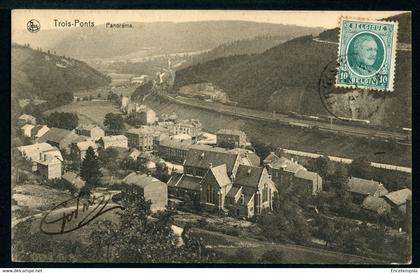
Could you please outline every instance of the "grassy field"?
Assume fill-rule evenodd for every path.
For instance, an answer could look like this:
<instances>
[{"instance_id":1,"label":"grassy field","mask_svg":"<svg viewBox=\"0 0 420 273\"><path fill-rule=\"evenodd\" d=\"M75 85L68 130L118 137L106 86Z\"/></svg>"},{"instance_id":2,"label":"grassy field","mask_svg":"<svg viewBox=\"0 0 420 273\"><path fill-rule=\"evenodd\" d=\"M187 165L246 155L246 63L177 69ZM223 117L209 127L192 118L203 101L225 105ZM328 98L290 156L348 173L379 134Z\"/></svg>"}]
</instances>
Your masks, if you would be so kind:
<instances>
[{"instance_id":1,"label":"grassy field","mask_svg":"<svg viewBox=\"0 0 420 273\"><path fill-rule=\"evenodd\" d=\"M252 239L238 237L210 231L194 228L192 233L196 236L204 238L211 238L211 241L217 241L216 245L208 244L205 247L225 254L231 256L235 255L238 250L248 249L253 253L254 261L247 261L247 263L255 263L262 254L268 251L273 250L282 251L284 256L283 259L283 263L288 264L384 264L384 261L338 252L328 251L326 250L295 245L265 242Z\"/></svg>"},{"instance_id":2,"label":"grassy field","mask_svg":"<svg viewBox=\"0 0 420 273\"><path fill-rule=\"evenodd\" d=\"M103 123L105 115L110 112L117 113L121 113L117 107L111 103L107 101L83 101L79 102L76 102L55 108L50 110L44 113L48 114L52 112L70 112L77 113L79 118L79 124L88 124L93 123L103 127Z\"/></svg>"}]
</instances>

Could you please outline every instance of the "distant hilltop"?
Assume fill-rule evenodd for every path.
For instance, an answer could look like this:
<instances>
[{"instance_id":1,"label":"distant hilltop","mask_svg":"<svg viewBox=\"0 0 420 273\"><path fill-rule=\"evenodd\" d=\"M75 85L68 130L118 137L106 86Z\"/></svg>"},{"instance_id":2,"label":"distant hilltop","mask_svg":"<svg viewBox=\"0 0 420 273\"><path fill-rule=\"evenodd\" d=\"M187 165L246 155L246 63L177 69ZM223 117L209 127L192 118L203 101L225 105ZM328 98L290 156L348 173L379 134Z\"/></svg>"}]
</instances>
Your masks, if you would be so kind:
<instances>
[{"instance_id":1,"label":"distant hilltop","mask_svg":"<svg viewBox=\"0 0 420 273\"><path fill-rule=\"evenodd\" d=\"M183 86L202 83L211 83L219 87L232 101L236 101L241 106L263 110L287 113L292 111L307 115L329 115L321 101L319 93L319 81L322 71L328 63L337 59L338 41L338 29L324 31L318 35L306 35L288 41L271 48L259 54L230 56L216 59L201 63L176 71L174 89L179 92ZM370 120L371 124L387 127L411 127L411 50L398 50L396 65L395 91L391 94L365 91L361 92L356 116L351 116L346 109L348 109L349 99L342 94L338 95L335 102L336 108L343 111L337 113L339 116ZM399 22L398 43L403 44L411 44L411 37L410 14L406 13L385 19Z\"/></svg>"},{"instance_id":2,"label":"distant hilltop","mask_svg":"<svg viewBox=\"0 0 420 273\"><path fill-rule=\"evenodd\" d=\"M56 55L54 51L44 51L41 49L34 49L28 44L24 45L12 44L12 98L21 99L39 99L46 100L52 106L55 104L60 104L60 100L64 94L71 94L76 91L92 89L109 84L110 78L97 71L85 63L70 57Z\"/></svg>"},{"instance_id":3,"label":"distant hilltop","mask_svg":"<svg viewBox=\"0 0 420 273\"><path fill-rule=\"evenodd\" d=\"M79 59L106 58L136 54L141 57L145 51L148 55L152 55L209 50L223 44L239 40L251 39L260 36L276 36L285 40L309 34L318 35L323 29L319 27L314 28L289 25L262 23L243 21L203 21L199 22L184 22L180 23L166 22L143 23L135 22L130 22L131 28L121 28L117 31L105 25L101 25L90 28L73 29L69 31L55 30L47 30L39 32L35 37L26 31L15 36L16 42L23 43L31 42L34 46L56 50L57 54L75 57Z\"/></svg>"}]
</instances>

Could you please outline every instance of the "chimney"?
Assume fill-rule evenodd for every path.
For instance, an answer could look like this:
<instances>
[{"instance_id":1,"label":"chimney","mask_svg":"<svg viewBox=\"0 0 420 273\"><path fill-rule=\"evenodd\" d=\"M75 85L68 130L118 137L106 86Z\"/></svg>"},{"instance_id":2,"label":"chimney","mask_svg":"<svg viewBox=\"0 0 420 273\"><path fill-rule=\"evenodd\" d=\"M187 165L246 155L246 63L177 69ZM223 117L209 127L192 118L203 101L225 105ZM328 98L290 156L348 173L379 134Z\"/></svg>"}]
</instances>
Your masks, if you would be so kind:
<instances>
[{"instance_id":1,"label":"chimney","mask_svg":"<svg viewBox=\"0 0 420 273\"><path fill-rule=\"evenodd\" d=\"M212 163L209 163L209 169L213 168L212 167Z\"/></svg>"},{"instance_id":2,"label":"chimney","mask_svg":"<svg viewBox=\"0 0 420 273\"><path fill-rule=\"evenodd\" d=\"M200 156L201 158L202 159L203 159L205 155L203 152Z\"/></svg>"},{"instance_id":3,"label":"chimney","mask_svg":"<svg viewBox=\"0 0 420 273\"><path fill-rule=\"evenodd\" d=\"M248 169L247 173L248 175L249 177L251 173L251 169Z\"/></svg>"}]
</instances>

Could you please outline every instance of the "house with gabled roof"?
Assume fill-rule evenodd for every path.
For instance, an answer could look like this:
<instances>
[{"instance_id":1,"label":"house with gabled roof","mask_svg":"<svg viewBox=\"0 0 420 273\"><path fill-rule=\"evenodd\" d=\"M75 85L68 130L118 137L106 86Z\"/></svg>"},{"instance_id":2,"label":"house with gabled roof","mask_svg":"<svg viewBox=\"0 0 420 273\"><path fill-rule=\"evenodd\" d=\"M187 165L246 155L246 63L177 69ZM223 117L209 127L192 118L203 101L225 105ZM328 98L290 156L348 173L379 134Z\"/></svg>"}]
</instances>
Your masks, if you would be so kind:
<instances>
[{"instance_id":1,"label":"house with gabled roof","mask_svg":"<svg viewBox=\"0 0 420 273\"><path fill-rule=\"evenodd\" d=\"M85 141L74 143L72 143L71 149L71 153L74 159L81 160L85 159L86 153L89 147L92 147L95 153L97 153L98 145L94 142L91 140L87 140Z\"/></svg>"},{"instance_id":2,"label":"house with gabled roof","mask_svg":"<svg viewBox=\"0 0 420 273\"><path fill-rule=\"evenodd\" d=\"M251 217L254 215L258 215L266 211L272 210L273 204L273 198L274 194L277 190L275 184L271 179L266 169L262 167L257 167L241 165L238 168L236 176L232 187L228 193L226 199L226 207L232 216Z\"/></svg>"},{"instance_id":3,"label":"house with gabled roof","mask_svg":"<svg viewBox=\"0 0 420 273\"><path fill-rule=\"evenodd\" d=\"M110 147L118 147L128 149L128 140L126 136L124 135L114 135L110 136L105 136L100 138L97 142L103 149L106 149Z\"/></svg>"},{"instance_id":4,"label":"house with gabled roof","mask_svg":"<svg viewBox=\"0 0 420 273\"><path fill-rule=\"evenodd\" d=\"M78 175L76 173L72 172L67 172L63 174L62 179L68 182L75 188L78 190L82 189L85 185L86 182Z\"/></svg>"},{"instance_id":5,"label":"house with gabled roof","mask_svg":"<svg viewBox=\"0 0 420 273\"><path fill-rule=\"evenodd\" d=\"M246 135L243 131L239 130L225 129L221 129L217 131L217 146L227 148L234 148L245 147L247 144L246 139Z\"/></svg>"},{"instance_id":6,"label":"house with gabled roof","mask_svg":"<svg viewBox=\"0 0 420 273\"><path fill-rule=\"evenodd\" d=\"M384 196L388 194L388 190L384 187L382 183L373 180L369 180L355 177L350 177L348 184L348 190L352 196L353 202L361 204L367 196L380 197Z\"/></svg>"},{"instance_id":7,"label":"house with gabled roof","mask_svg":"<svg viewBox=\"0 0 420 273\"><path fill-rule=\"evenodd\" d=\"M70 147L72 143L78 142L86 140L86 136L80 136L73 132L69 130L54 127L49 130L42 136L35 141L39 143L46 142L60 149L60 150L64 150L68 153L70 153Z\"/></svg>"},{"instance_id":8,"label":"house with gabled roof","mask_svg":"<svg viewBox=\"0 0 420 273\"><path fill-rule=\"evenodd\" d=\"M264 165L267 169L268 173L270 174L272 179L276 184L278 188L286 188L290 186L293 182L295 178L295 174L300 170L306 170L306 168L299 164L295 161L282 156L280 157L274 153L270 153L263 161Z\"/></svg>"},{"instance_id":9,"label":"house with gabled roof","mask_svg":"<svg viewBox=\"0 0 420 273\"><path fill-rule=\"evenodd\" d=\"M43 178L48 180L60 178L62 177L62 160L59 159L58 156L46 154L39 160L35 161L37 165L37 169L39 173Z\"/></svg>"},{"instance_id":10,"label":"house with gabled roof","mask_svg":"<svg viewBox=\"0 0 420 273\"><path fill-rule=\"evenodd\" d=\"M21 131L22 135L26 137L31 138L32 134L31 135L32 129L36 126L31 124L26 124L21 127Z\"/></svg>"},{"instance_id":11,"label":"house with gabled roof","mask_svg":"<svg viewBox=\"0 0 420 273\"><path fill-rule=\"evenodd\" d=\"M232 178L235 174L240 162L239 154L237 153L220 148L213 148L209 146L203 145L194 147L188 150L186 158L184 164L184 172L190 175L203 177L210 165L214 166L218 166L226 164L226 167L228 176Z\"/></svg>"},{"instance_id":12,"label":"house with gabled roof","mask_svg":"<svg viewBox=\"0 0 420 273\"><path fill-rule=\"evenodd\" d=\"M318 173L300 169L295 173L293 183L294 187L299 193L304 195L305 196L316 195L322 191L322 179Z\"/></svg>"},{"instance_id":13,"label":"house with gabled roof","mask_svg":"<svg viewBox=\"0 0 420 273\"><path fill-rule=\"evenodd\" d=\"M381 215L392 212L391 211L391 205L386 202L384 198L380 197L372 196L367 196L364 200L362 204L362 209L372 212L376 214Z\"/></svg>"},{"instance_id":14,"label":"house with gabled roof","mask_svg":"<svg viewBox=\"0 0 420 273\"><path fill-rule=\"evenodd\" d=\"M44 125L37 125L33 127L31 131L31 137L34 141L35 140L39 138L44 135L44 134L50 130L50 128L48 126Z\"/></svg>"},{"instance_id":15,"label":"house with gabled roof","mask_svg":"<svg viewBox=\"0 0 420 273\"><path fill-rule=\"evenodd\" d=\"M36 125L37 121L36 123L36 118L34 116L26 114L24 114L20 116L19 117L17 121L18 125L21 126L25 124L29 124Z\"/></svg>"},{"instance_id":16,"label":"house with gabled roof","mask_svg":"<svg viewBox=\"0 0 420 273\"><path fill-rule=\"evenodd\" d=\"M79 135L82 135L90 138L93 140L97 140L102 137L105 136L105 133L103 129L98 126L94 124L82 124L75 128L75 132Z\"/></svg>"},{"instance_id":17,"label":"house with gabled roof","mask_svg":"<svg viewBox=\"0 0 420 273\"><path fill-rule=\"evenodd\" d=\"M146 174L139 174L135 172L131 173L122 180L122 199L127 201L142 197L147 201L151 201L151 211L154 212L161 211L165 210L168 203L168 188L166 183L164 183L158 179Z\"/></svg>"},{"instance_id":18,"label":"house with gabled roof","mask_svg":"<svg viewBox=\"0 0 420 273\"><path fill-rule=\"evenodd\" d=\"M393 209L398 210L404 213L408 212L407 211L407 203L409 203L410 202L412 197L412 193L410 189L405 188L400 190L391 192L385 195L384 198L391 206Z\"/></svg>"},{"instance_id":19,"label":"house with gabled roof","mask_svg":"<svg viewBox=\"0 0 420 273\"><path fill-rule=\"evenodd\" d=\"M151 128L147 127L143 127L139 128L133 128L128 130L125 134L126 138L127 136L128 145L130 148L134 148L138 149L142 151L146 151L153 150L154 146L153 139L153 131Z\"/></svg>"},{"instance_id":20,"label":"house with gabled roof","mask_svg":"<svg viewBox=\"0 0 420 273\"><path fill-rule=\"evenodd\" d=\"M201 189L202 187L201 196L201 202L207 206L216 208L220 210L224 208L225 199L226 195L232 187L232 182L228 176L227 171L226 164L222 164L224 165L214 166L210 165L208 169L201 182Z\"/></svg>"}]
</instances>

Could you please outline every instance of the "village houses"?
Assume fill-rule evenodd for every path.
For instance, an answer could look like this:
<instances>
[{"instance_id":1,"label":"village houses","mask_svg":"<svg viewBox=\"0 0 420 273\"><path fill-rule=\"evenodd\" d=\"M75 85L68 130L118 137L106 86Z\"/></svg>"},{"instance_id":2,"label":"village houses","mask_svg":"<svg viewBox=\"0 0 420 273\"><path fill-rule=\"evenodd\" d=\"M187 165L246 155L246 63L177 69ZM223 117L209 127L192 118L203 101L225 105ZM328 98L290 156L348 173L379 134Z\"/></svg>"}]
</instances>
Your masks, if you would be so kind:
<instances>
[{"instance_id":1,"label":"village houses","mask_svg":"<svg viewBox=\"0 0 420 273\"><path fill-rule=\"evenodd\" d=\"M388 194L388 190L384 187L382 183L373 180L369 180L355 177L350 177L348 184L348 190L351 195L353 202L357 204L362 204L365 199L369 196L374 197L380 197L384 196Z\"/></svg>"},{"instance_id":2,"label":"village houses","mask_svg":"<svg viewBox=\"0 0 420 273\"><path fill-rule=\"evenodd\" d=\"M17 121L18 126L24 126L22 125L27 124L36 125L37 124L36 119L36 118L32 116L27 114L20 115Z\"/></svg>"},{"instance_id":3,"label":"village houses","mask_svg":"<svg viewBox=\"0 0 420 273\"><path fill-rule=\"evenodd\" d=\"M234 148L242 148L246 146L247 144L246 138L246 134L242 131L239 130L221 129L217 131L217 146L227 148L233 149Z\"/></svg>"},{"instance_id":4,"label":"village houses","mask_svg":"<svg viewBox=\"0 0 420 273\"><path fill-rule=\"evenodd\" d=\"M41 137L47 132L51 129L48 126L44 125L37 125L33 127L31 131L31 139L34 140L35 140Z\"/></svg>"},{"instance_id":5,"label":"village houses","mask_svg":"<svg viewBox=\"0 0 420 273\"><path fill-rule=\"evenodd\" d=\"M114 135L110 136L105 136L100 138L97 142L103 149L106 149L110 147L118 147L128 149L128 140L126 136L122 135Z\"/></svg>"},{"instance_id":6,"label":"village houses","mask_svg":"<svg viewBox=\"0 0 420 273\"><path fill-rule=\"evenodd\" d=\"M264 160L263 162L269 173L272 179L276 184L279 189L285 189L293 185L294 190L303 197L306 196L316 195L322 191L322 178L318 173L309 171L304 167L294 160L290 160L282 156L281 158L274 153L270 153Z\"/></svg>"},{"instance_id":7,"label":"village houses","mask_svg":"<svg viewBox=\"0 0 420 273\"><path fill-rule=\"evenodd\" d=\"M154 136L153 134L153 130L147 127L143 127L139 128L133 128L128 130L125 134L127 138L129 147L138 149L141 151L148 151L153 150L154 144L153 140Z\"/></svg>"},{"instance_id":8,"label":"village houses","mask_svg":"<svg viewBox=\"0 0 420 273\"><path fill-rule=\"evenodd\" d=\"M80 136L73 132L69 130L57 128L55 128L54 127L49 130L42 136L35 141L39 143L46 142L68 153L72 152L71 151L71 144L86 140L86 136Z\"/></svg>"},{"instance_id":9,"label":"village houses","mask_svg":"<svg viewBox=\"0 0 420 273\"><path fill-rule=\"evenodd\" d=\"M391 192L385 195L384 198L391 206L392 209L397 210L403 213L407 213L408 207L409 206L412 199L412 193L410 189L404 188L406 189L403 189Z\"/></svg>"},{"instance_id":10,"label":"village houses","mask_svg":"<svg viewBox=\"0 0 420 273\"><path fill-rule=\"evenodd\" d=\"M192 119L188 120L183 120L179 121L171 126L171 135L187 134L194 138L198 137L202 132L202 125L199 120L195 119Z\"/></svg>"},{"instance_id":11,"label":"village houses","mask_svg":"<svg viewBox=\"0 0 420 273\"><path fill-rule=\"evenodd\" d=\"M95 141L106 135L103 129L96 125L92 124L84 125L86 124L82 124L75 128L75 132L79 135L82 135L87 137Z\"/></svg>"},{"instance_id":12,"label":"village houses","mask_svg":"<svg viewBox=\"0 0 420 273\"><path fill-rule=\"evenodd\" d=\"M61 178L62 174L62 161L58 157L45 154L43 158L40 160L36 160L37 165L37 169L39 173L43 178L48 180Z\"/></svg>"},{"instance_id":13,"label":"village houses","mask_svg":"<svg viewBox=\"0 0 420 273\"><path fill-rule=\"evenodd\" d=\"M71 150L72 157L78 160L82 160L85 158L86 154L87 151L89 147L93 147L92 148L96 154L97 152L98 147L96 143L91 140L87 140L85 141L74 143L72 143Z\"/></svg>"},{"instance_id":14,"label":"village houses","mask_svg":"<svg viewBox=\"0 0 420 273\"><path fill-rule=\"evenodd\" d=\"M272 208L272 198L277 189L264 168L242 165L240 165L241 157L238 153L219 148L197 147L188 150L183 173L174 173L168 183L169 195L183 199L188 198L200 202L205 208L213 210L221 210L236 216L251 217L255 214L259 214ZM247 202L243 204L243 199L235 199L236 194L232 192L233 187L236 187L233 191L237 192L239 187L241 192L238 196L247 198ZM244 175L244 169L248 176L252 173L252 178ZM228 197L229 194L233 195L233 199ZM261 200L262 193L264 197Z\"/></svg>"},{"instance_id":15,"label":"village houses","mask_svg":"<svg viewBox=\"0 0 420 273\"><path fill-rule=\"evenodd\" d=\"M25 137L31 138L32 129L36 126L34 125L30 124L26 124L21 127L21 134Z\"/></svg>"}]
</instances>

